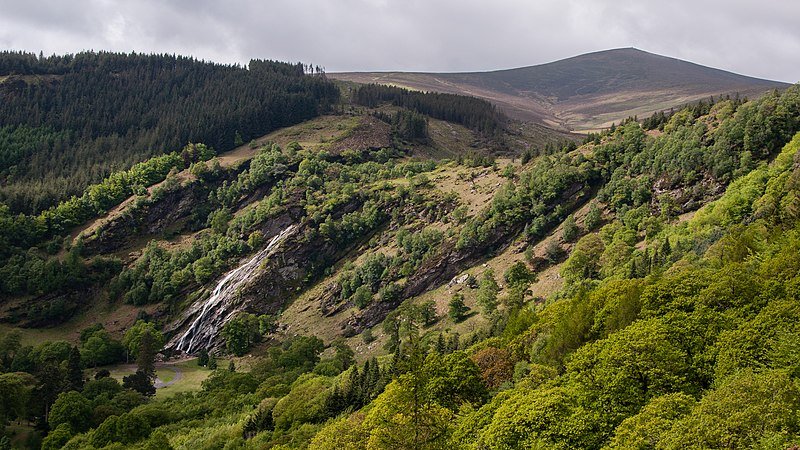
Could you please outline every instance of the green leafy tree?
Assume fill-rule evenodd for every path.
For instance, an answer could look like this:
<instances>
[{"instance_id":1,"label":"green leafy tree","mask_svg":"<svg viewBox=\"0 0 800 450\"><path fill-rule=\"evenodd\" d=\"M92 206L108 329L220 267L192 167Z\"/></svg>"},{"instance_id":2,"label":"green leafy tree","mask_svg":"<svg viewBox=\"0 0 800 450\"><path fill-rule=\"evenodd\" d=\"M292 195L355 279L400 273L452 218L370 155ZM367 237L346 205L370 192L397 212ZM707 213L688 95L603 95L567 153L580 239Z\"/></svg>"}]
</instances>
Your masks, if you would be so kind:
<instances>
[{"instance_id":1,"label":"green leafy tree","mask_svg":"<svg viewBox=\"0 0 800 450\"><path fill-rule=\"evenodd\" d=\"M164 335L157 329L153 323L146 322L143 320L138 320L125 334L122 342L128 354L129 358L136 358L141 345L142 336L147 332L153 340L153 344L152 346L157 352L164 346Z\"/></svg>"},{"instance_id":2,"label":"green leafy tree","mask_svg":"<svg viewBox=\"0 0 800 450\"><path fill-rule=\"evenodd\" d=\"M358 308L362 309L371 303L373 296L371 289L367 285L362 285L357 288L354 293L352 298L354 303Z\"/></svg>"},{"instance_id":3,"label":"green leafy tree","mask_svg":"<svg viewBox=\"0 0 800 450\"><path fill-rule=\"evenodd\" d=\"M596 234L589 234L580 239L562 268L561 273L564 278L571 282L594 278L599 275L600 267L600 259L605 249L602 239Z\"/></svg>"},{"instance_id":4,"label":"green leafy tree","mask_svg":"<svg viewBox=\"0 0 800 450\"><path fill-rule=\"evenodd\" d=\"M89 427L91 422L92 407L91 402L78 392L74 391L70 391L59 394L50 411L48 419L48 423L52 429L56 429L60 425L65 424L69 426L71 430L78 432L86 431Z\"/></svg>"},{"instance_id":5,"label":"green leafy tree","mask_svg":"<svg viewBox=\"0 0 800 450\"><path fill-rule=\"evenodd\" d=\"M418 311L419 319L422 324L426 326L430 326L438 320L435 304L434 300L428 300L419 305Z\"/></svg>"},{"instance_id":6,"label":"green leafy tree","mask_svg":"<svg viewBox=\"0 0 800 450\"><path fill-rule=\"evenodd\" d=\"M68 423L62 423L48 433L47 435L42 441L41 450L56 450L60 449L72 438L73 434L71 427Z\"/></svg>"},{"instance_id":7,"label":"green leafy tree","mask_svg":"<svg viewBox=\"0 0 800 450\"><path fill-rule=\"evenodd\" d=\"M563 224L562 233L562 239L566 242L570 242L574 241L577 237L579 233L579 229L573 215L569 215L565 220Z\"/></svg>"},{"instance_id":8,"label":"green leafy tree","mask_svg":"<svg viewBox=\"0 0 800 450\"><path fill-rule=\"evenodd\" d=\"M207 366L209 359L209 355L208 351L204 348L202 348L198 353L198 357L197 362L199 366L203 367Z\"/></svg>"},{"instance_id":9,"label":"green leafy tree","mask_svg":"<svg viewBox=\"0 0 800 450\"><path fill-rule=\"evenodd\" d=\"M465 305L464 300L463 294L455 293L452 297L448 305L449 307L449 315L452 320L457 323L462 321L466 318L466 314L469 312L469 308Z\"/></svg>"},{"instance_id":10,"label":"green leafy tree","mask_svg":"<svg viewBox=\"0 0 800 450\"><path fill-rule=\"evenodd\" d=\"M135 373L123 377L123 388L130 389L146 396L151 396L155 395L156 390L153 384L153 378L143 371L138 369Z\"/></svg>"},{"instance_id":11,"label":"green leafy tree","mask_svg":"<svg viewBox=\"0 0 800 450\"><path fill-rule=\"evenodd\" d=\"M24 373L6 373L0 374L0 425L4 426L10 420L21 418L26 416L29 409L29 402L31 398L32 388L36 385L36 380L32 375Z\"/></svg>"},{"instance_id":12,"label":"green leafy tree","mask_svg":"<svg viewBox=\"0 0 800 450\"><path fill-rule=\"evenodd\" d=\"M689 414L676 423L664 438L660 447L666 449L737 448L753 448L759 445L767 445L771 448L789 448L800 431L797 415L800 410L800 392L795 382L783 371L776 370L759 373L748 370L724 380L718 388L706 394Z\"/></svg>"},{"instance_id":13,"label":"green leafy tree","mask_svg":"<svg viewBox=\"0 0 800 450\"><path fill-rule=\"evenodd\" d=\"M477 302L481 307L484 313L488 316L492 316L495 312L497 308L497 296L499 291L499 287L495 278L494 273L491 269L487 269L481 277L477 295Z\"/></svg>"},{"instance_id":14,"label":"green leafy tree","mask_svg":"<svg viewBox=\"0 0 800 450\"><path fill-rule=\"evenodd\" d=\"M83 364L88 367L95 367L110 364L124 360L125 356L125 348L119 341L112 339L108 332L102 328L100 329L92 330L84 336L82 332L80 352Z\"/></svg>"},{"instance_id":15,"label":"green leafy tree","mask_svg":"<svg viewBox=\"0 0 800 450\"><path fill-rule=\"evenodd\" d=\"M684 348L686 337L677 329L659 318L638 321L605 339L581 347L568 361L567 370L593 403L608 419L623 418L635 413L653 397L677 391L695 392L699 388L691 383L699 376L693 371L691 359Z\"/></svg>"},{"instance_id":16,"label":"green leafy tree","mask_svg":"<svg viewBox=\"0 0 800 450\"><path fill-rule=\"evenodd\" d=\"M210 214L209 221L209 225L217 234L223 235L227 232L228 224L232 218L231 214L227 208L222 208Z\"/></svg>"},{"instance_id":17,"label":"green leafy tree","mask_svg":"<svg viewBox=\"0 0 800 450\"><path fill-rule=\"evenodd\" d=\"M257 316L249 313L240 313L226 323L222 329L221 334L226 344L227 350L237 356L242 356L249 350L251 346L261 340L260 324Z\"/></svg>"},{"instance_id":18,"label":"green leafy tree","mask_svg":"<svg viewBox=\"0 0 800 450\"><path fill-rule=\"evenodd\" d=\"M664 437L676 422L689 414L696 402L694 398L686 394L680 393L667 394L653 399L637 414L626 419L615 429L614 434L608 446L609 449L652 449L659 448Z\"/></svg>"},{"instance_id":19,"label":"green leafy tree","mask_svg":"<svg viewBox=\"0 0 800 450\"><path fill-rule=\"evenodd\" d=\"M593 231L601 224L602 220L602 214L600 209L596 203L592 203L590 207L584 220L584 225L587 231Z\"/></svg>"},{"instance_id":20,"label":"green leafy tree","mask_svg":"<svg viewBox=\"0 0 800 450\"><path fill-rule=\"evenodd\" d=\"M143 450L174 450L170 443L166 435L163 431L157 430L151 434L149 438L142 446Z\"/></svg>"},{"instance_id":21,"label":"green leafy tree","mask_svg":"<svg viewBox=\"0 0 800 450\"><path fill-rule=\"evenodd\" d=\"M275 405L272 413L276 429L283 430L289 429L294 424L298 424L319 421L324 418L326 401L331 381L326 377L308 374L300 377L292 386L290 392Z\"/></svg>"},{"instance_id":22,"label":"green leafy tree","mask_svg":"<svg viewBox=\"0 0 800 450\"><path fill-rule=\"evenodd\" d=\"M536 281L536 275L529 269L525 263L521 261L517 261L504 273L504 277L509 286L514 287L519 287L525 290L532 283Z\"/></svg>"}]
</instances>

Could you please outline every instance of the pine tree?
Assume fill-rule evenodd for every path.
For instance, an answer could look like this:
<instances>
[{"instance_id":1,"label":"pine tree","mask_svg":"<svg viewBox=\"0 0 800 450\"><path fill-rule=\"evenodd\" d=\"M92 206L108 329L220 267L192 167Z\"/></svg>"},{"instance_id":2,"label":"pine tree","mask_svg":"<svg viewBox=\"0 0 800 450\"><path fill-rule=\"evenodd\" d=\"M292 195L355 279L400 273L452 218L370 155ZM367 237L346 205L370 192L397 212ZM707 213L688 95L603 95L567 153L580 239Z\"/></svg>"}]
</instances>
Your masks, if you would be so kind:
<instances>
[{"instance_id":1,"label":"pine tree","mask_svg":"<svg viewBox=\"0 0 800 450\"><path fill-rule=\"evenodd\" d=\"M445 341L444 337L442 333L440 333L437 339L435 348L437 353L442 354L442 355L446 353L447 353L447 345Z\"/></svg>"},{"instance_id":2,"label":"pine tree","mask_svg":"<svg viewBox=\"0 0 800 450\"><path fill-rule=\"evenodd\" d=\"M82 391L84 384L84 376L83 371L81 368L81 357L77 346L72 346L67 363L67 376L68 390Z\"/></svg>"},{"instance_id":3,"label":"pine tree","mask_svg":"<svg viewBox=\"0 0 800 450\"><path fill-rule=\"evenodd\" d=\"M661 248L660 254L663 259L665 263L668 262L672 251L669 238L667 237L664 241Z\"/></svg>"},{"instance_id":4,"label":"pine tree","mask_svg":"<svg viewBox=\"0 0 800 450\"><path fill-rule=\"evenodd\" d=\"M218 366L216 356L212 354L209 355L208 363L207 367L211 370L216 370Z\"/></svg>"},{"instance_id":5,"label":"pine tree","mask_svg":"<svg viewBox=\"0 0 800 450\"><path fill-rule=\"evenodd\" d=\"M149 331L145 331L142 335L137 356L137 368L151 379L155 378L155 359L156 353L155 342L153 337Z\"/></svg>"},{"instance_id":6,"label":"pine tree","mask_svg":"<svg viewBox=\"0 0 800 450\"><path fill-rule=\"evenodd\" d=\"M449 352L453 352L458 351L459 347L460 336L458 333L454 333L450 336L449 340L448 347Z\"/></svg>"},{"instance_id":7,"label":"pine tree","mask_svg":"<svg viewBox=\"0 0 800 450\"><path fill-rule=\"evenodd\" d=\"M371 364L369 370L369 399L373 398L382 390L381 383L381 372L376 358L373 357L371 360Z\"/></svg>"},{"instance_id":8,"label":"pine tree","mask_svg":"<svg viewBox=\"0 0 800 450\"><path fill-rule=\"evenodd\" d=\"M360 381L361 377L357 365L354 365L351 370L348 381L348 389L346 399L348 404L355 404L359 401Z\"/></svg>"}]
</instances>

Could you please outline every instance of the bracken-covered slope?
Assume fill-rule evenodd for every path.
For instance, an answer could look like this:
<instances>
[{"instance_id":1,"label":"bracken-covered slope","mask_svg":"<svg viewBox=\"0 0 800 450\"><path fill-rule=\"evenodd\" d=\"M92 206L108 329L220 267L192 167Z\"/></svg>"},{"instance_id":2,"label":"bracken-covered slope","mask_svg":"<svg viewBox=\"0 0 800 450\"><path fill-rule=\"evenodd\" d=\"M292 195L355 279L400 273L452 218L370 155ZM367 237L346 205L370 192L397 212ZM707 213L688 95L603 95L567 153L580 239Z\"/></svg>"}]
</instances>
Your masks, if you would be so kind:
<instances>
[{"instance_id":1,"label":"bracken-covered slope","mask_svg":"<svg viewBox=\"0 0 800 450\"><path fill-rule=\"evenodd\" d=\"M340 73L331 75L335 79L366 83L375 83L395 85L413 89L471 95L491 100L511 117L539 122L553 127L578 131L599 129L634 115L642 117L657 111L719 95L736 95L756 97L771 89L783 89L788 84L749 77L631 48L624 48L586 54L546 64L499 71L463 73L423 73L389 72Z\"/></svg>"}]
</instances>

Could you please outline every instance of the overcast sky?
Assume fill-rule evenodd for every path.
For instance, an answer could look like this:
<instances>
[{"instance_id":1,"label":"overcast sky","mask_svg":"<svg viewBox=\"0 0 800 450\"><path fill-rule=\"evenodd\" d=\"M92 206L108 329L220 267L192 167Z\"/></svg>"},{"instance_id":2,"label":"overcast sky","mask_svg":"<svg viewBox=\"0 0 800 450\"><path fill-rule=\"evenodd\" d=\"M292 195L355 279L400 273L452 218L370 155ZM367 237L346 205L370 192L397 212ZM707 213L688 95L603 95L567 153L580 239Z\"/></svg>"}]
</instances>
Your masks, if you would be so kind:
<instances>
[{"instance_id":1,"label":"overcast sky","mask_svg":"<svg viewBox=\"0 0 800 450\"><path fill-rule=\"evenodd\" d=\"M329 72L365 70L452 71L488 70L539 64L587 52L627 46L753 76L791 82L800 81L800 1L792 0L413 0L135 0L0 0L0 48L51 53L72 53L88 49L101 50L178 53L213 61L245 63L253 58L299 61L325 66Z\"/></svg>"}]
</instances>

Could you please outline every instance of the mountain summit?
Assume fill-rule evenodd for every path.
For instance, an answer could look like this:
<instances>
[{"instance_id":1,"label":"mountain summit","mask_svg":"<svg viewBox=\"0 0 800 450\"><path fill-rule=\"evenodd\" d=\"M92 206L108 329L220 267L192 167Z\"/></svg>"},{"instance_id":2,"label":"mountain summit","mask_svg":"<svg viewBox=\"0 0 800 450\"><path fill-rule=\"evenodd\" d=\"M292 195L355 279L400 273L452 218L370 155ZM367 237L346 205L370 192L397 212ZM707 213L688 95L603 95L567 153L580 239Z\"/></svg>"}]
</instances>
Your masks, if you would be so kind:
<instances>
[{"instance_id":1,"label":"mountain summit","mask_svg":"<svg viewBox=\"0 0 800 450\"><path fill-rule=\"evenodd\" d=\"M645 116L657 111L719 95L736 95L756 97L769 90L786 88L788 84L745 76L631 48L623 48L585 54L545 64L512 69L484 72L453 73L369 72L339 73L330 75L337 79L365 83L391 84L411 89L471 95L490 100L512 117L539 122L557 128L580 131L601 128L633 115Z\"/></svg>"}]
</instances>

